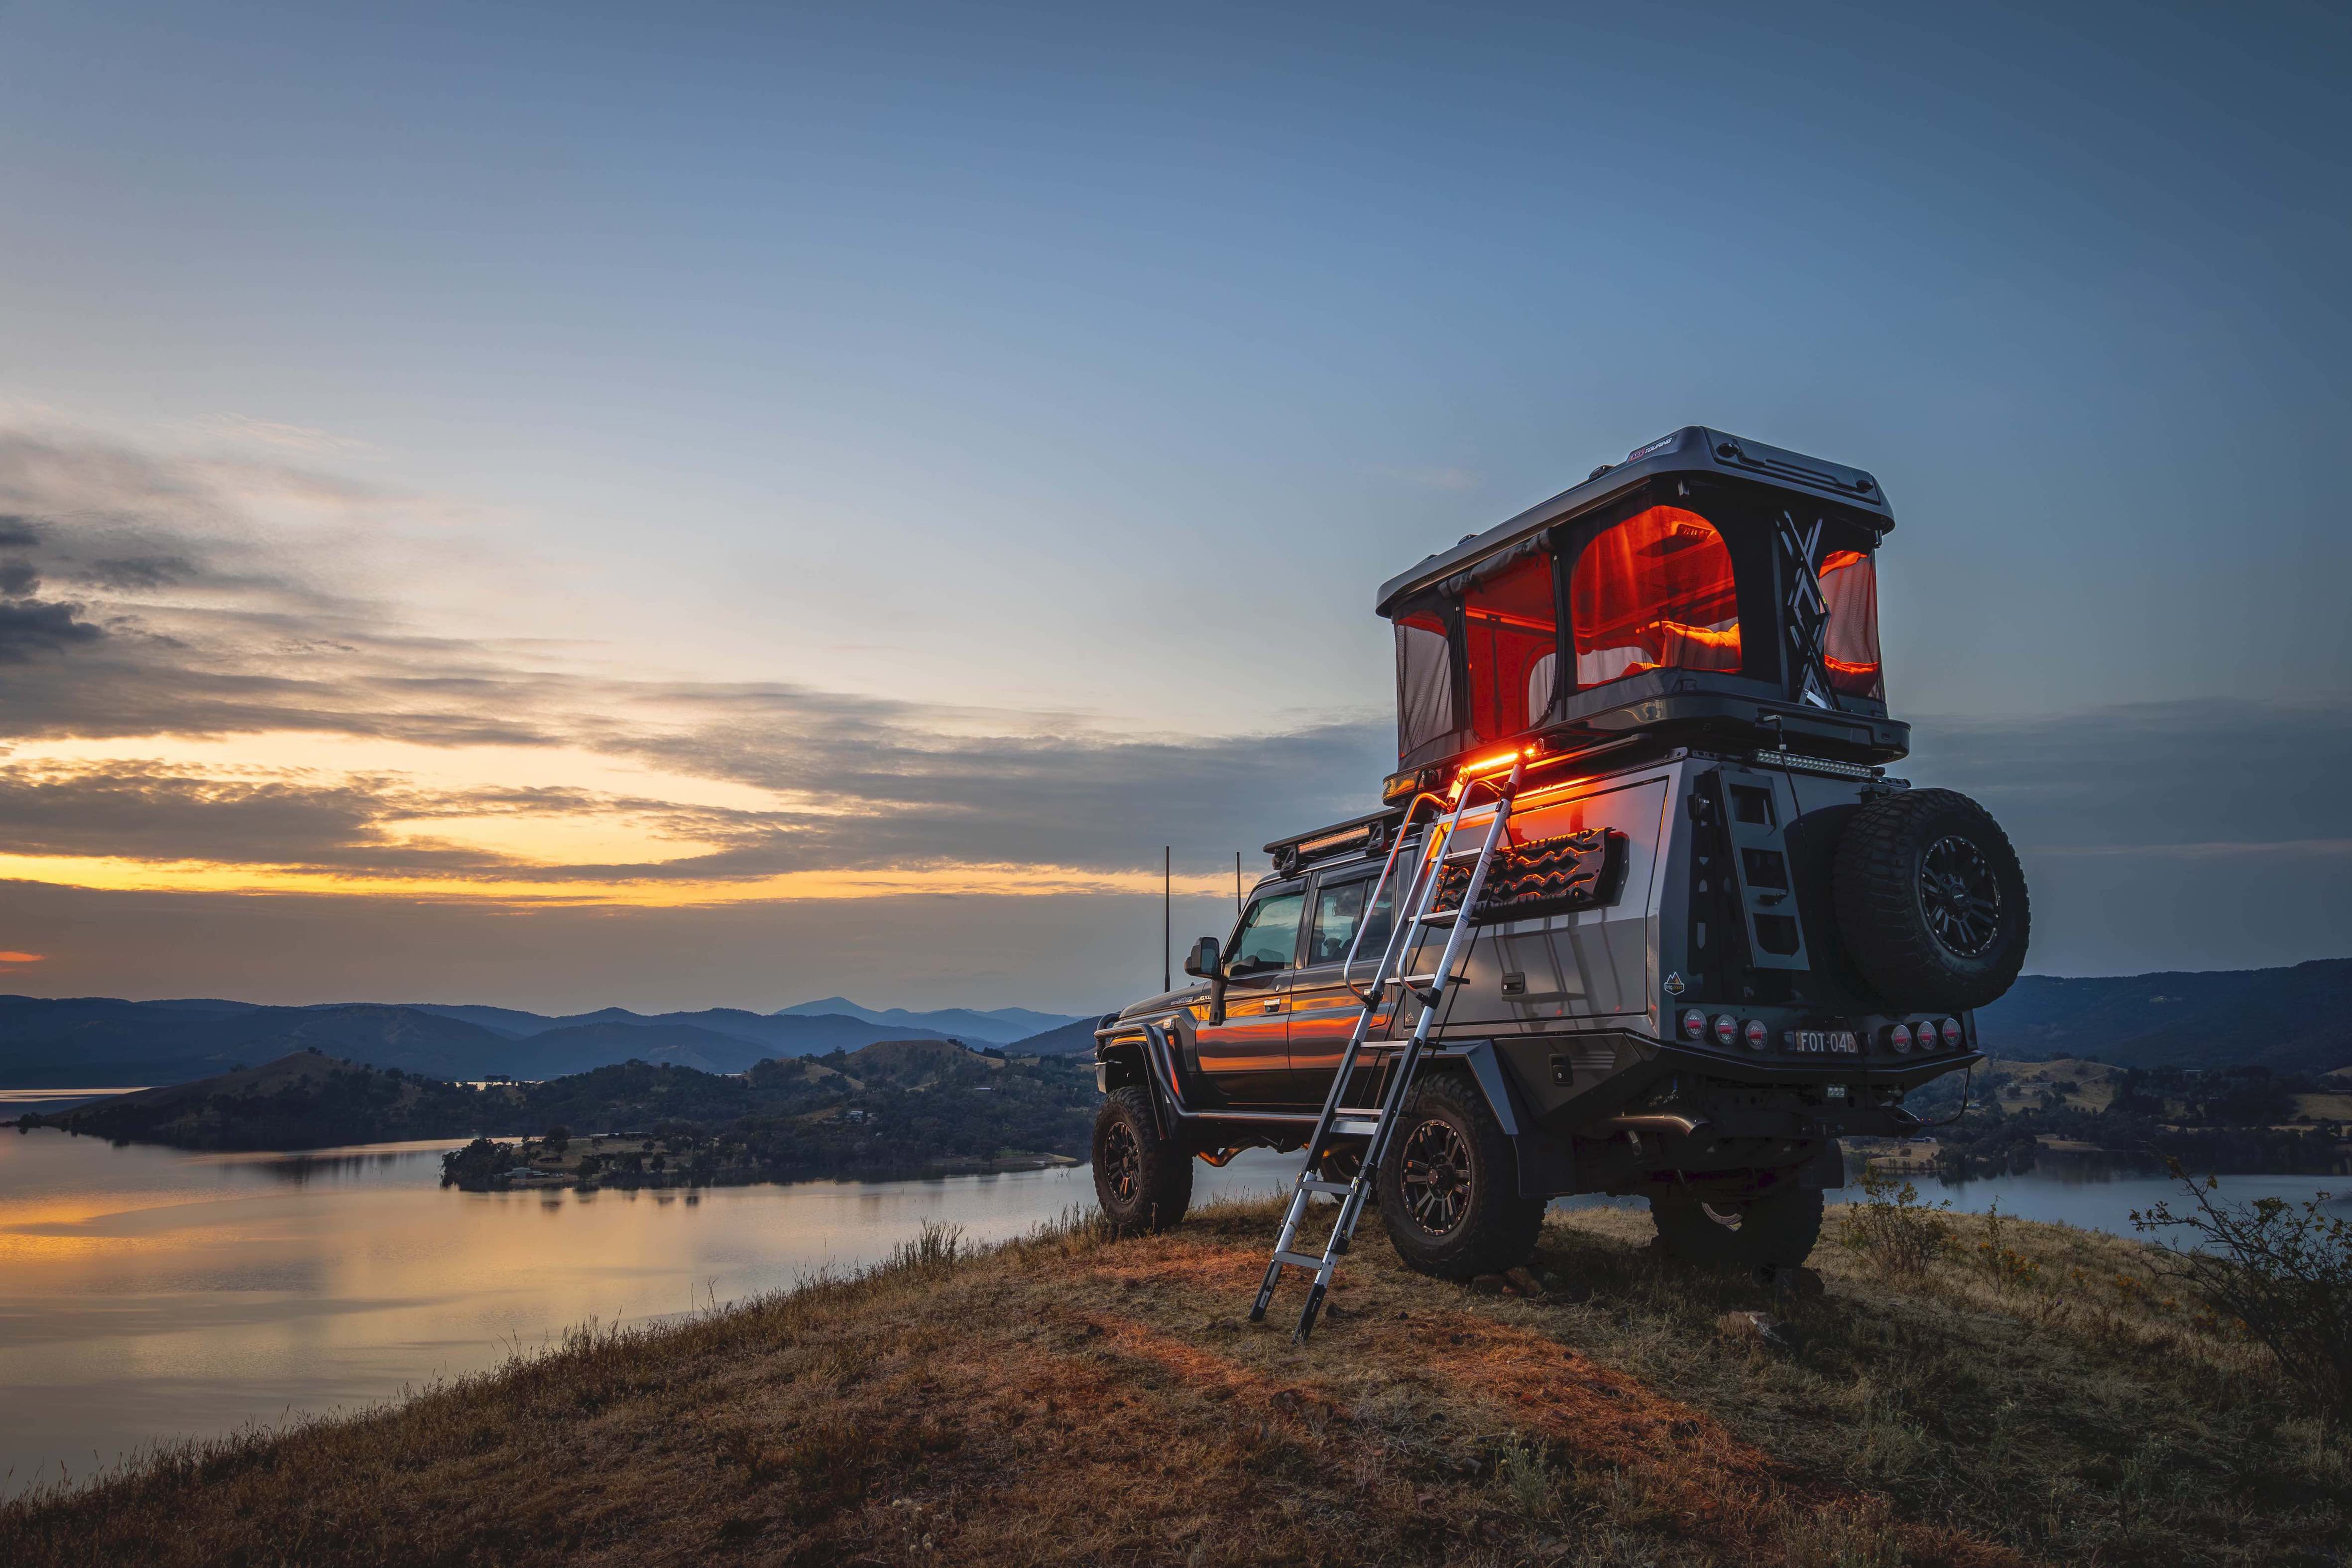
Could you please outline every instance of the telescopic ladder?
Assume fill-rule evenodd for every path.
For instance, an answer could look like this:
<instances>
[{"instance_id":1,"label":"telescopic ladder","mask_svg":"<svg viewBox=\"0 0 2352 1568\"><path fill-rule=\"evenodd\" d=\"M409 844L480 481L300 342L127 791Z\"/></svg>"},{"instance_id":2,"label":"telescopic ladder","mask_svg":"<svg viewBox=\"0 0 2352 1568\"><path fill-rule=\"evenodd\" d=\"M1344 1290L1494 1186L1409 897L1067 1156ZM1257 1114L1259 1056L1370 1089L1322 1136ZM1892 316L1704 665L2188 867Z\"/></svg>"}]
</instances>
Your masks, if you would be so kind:
<instances>
[{"instance_id":1,"label":"telescopic ladder","mask_svg":"<svg viewBox=\"0 0 2352 1568\"><path fill-rule=\"evenodd\" d=\"M1506 841L1506 830L1525 764L1523 756L1514 758L1507 778L1468 777L1458 786L1450 816L1437 795L1418 795L1399 829L1380 878L1367 895L1341 974L1351 976L1358 949L1425 800L1436 804L1434 844L1417 847L1412 875L1371 980L1311 1135L1265 1279L1249 1315L1252 1322L1263 1321L1285 1266L1311 1270L1314 1277L1292 1339L1303 1344L1310 1335L1340 1258L1346 1253L1389 1145L1444 1000L1456 980L1470 926L1496 852ZM1370 1044L1387 1047L1386 1080L1377 1107L1353 1108L1341 1104L1358 1067L1358 1055ZM1294 1249L1307 1208L1317 1194L1339 1197L1340 1207L1320 1255ZM1410 1037L1401 1044L1370 1039L1392 989L1399 1007L1409 994L1422 1007ZM1493 818L1475 849L1453 847L1476 786L1489 787L1496 797ZM1367 1137L1361 1159L1347 1182L1328 1180L1320 1168L1322 1158L1332 1138ZM1397 971L1420 949L1424 932L1447 930L1442 958L1428 974L1400 976ZM1448 869L1460 864L1471 868L1459 901L1449 910L1433 910Z\"/></svg>"}]
</instances>

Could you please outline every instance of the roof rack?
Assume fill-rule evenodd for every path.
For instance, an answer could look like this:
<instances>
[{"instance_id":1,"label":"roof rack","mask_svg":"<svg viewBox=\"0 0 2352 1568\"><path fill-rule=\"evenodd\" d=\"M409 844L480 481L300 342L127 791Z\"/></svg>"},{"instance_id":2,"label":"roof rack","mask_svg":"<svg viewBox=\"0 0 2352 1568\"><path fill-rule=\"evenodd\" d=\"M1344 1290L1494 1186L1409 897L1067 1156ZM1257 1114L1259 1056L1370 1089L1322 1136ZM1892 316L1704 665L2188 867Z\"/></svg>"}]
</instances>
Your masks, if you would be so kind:
<instances>
[{"instance_id":1,"label":"roof rack","mask_svg":"<svg viewBox=\"0 0 2352 1568\"><path fill-rule=\"evenodd\" d=\"M1272 858L1277 871L1286 875L1304 865L1343 854L1377 853L1386 847L1388 832L1404 816L1402 807L1379 811L1299 835L1267 843L1263 848Z\"/></svg>"}]
</instances>

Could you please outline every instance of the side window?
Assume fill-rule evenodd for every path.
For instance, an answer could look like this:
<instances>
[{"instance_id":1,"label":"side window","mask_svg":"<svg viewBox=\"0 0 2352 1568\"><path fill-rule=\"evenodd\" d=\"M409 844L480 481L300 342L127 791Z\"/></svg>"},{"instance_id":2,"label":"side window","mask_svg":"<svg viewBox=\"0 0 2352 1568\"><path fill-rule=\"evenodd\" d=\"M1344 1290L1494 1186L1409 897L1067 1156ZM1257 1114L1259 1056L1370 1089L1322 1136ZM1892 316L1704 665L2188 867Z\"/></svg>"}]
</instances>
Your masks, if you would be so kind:
<instances>
[{"instance_id":1,"label":"side window","mask_svg":"<svg viewBox=\"0 0 2352 1568\"><path fill-rule=\"evenodd\" d=\"M1292 967L1305 899L1303 891L1295 890L1262 898L1251 905L1236 931L1230 957L1230 966L1250 964L1256 969Z\"/></svg>"},{"instance_id":2,"label":"side window","mask_svg":"<svg viewBox=\"0 0 2352 1568\"><path fill-rule=\"evenodd\" d=\"M1309 937L1308 963L1337 963L1345 960L1363 915L1363 901L1373 879L1362 878L1319 888ZM1359 963L1380 957L1391 930L1393 887L1384 888L1357 950Z\"/></svg>"}]
</instances>

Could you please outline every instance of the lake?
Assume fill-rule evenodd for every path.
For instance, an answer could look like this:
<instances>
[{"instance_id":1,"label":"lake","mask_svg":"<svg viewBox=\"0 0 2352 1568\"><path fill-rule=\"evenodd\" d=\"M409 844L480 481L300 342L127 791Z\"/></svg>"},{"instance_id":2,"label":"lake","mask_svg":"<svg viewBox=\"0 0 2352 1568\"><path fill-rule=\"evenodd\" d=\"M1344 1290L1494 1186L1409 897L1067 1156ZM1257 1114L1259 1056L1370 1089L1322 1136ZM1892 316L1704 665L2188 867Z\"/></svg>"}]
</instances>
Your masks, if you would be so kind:
<instances>
[{"instance_id":1,"label":"lake","mask_svg":"<svg viewBox=\"0 0 2352 1568\"><path fill-rule=\"evenodd\" d=\"M1085 1168L884 1184L820 1183L687 1192L464 1194L437 1185L442 1141L289 1154L209 1154L0 1130L0 1495L61 1474L81 1476L157 1438L215 1433L294 1413L360 1407L545 1343L573 1323L648 1322L875 1262L929 1221L958 1225L977 1243L1012 1237L1093 1198ZM2162 1179L2076 1170L1944 1185L1923 1180L1923 1194L1979 1212L1997 1198L2005 1213L2129 1233L2126 1214L2170 1190ZM1277 1193L1296 1172L1295 1158L1255 1152L1218 1171L1198 1166L1197 1194ZM2309 1195L2324 1178L2225 1177L2228 1196Z\"/></svg>"}]
</instances>

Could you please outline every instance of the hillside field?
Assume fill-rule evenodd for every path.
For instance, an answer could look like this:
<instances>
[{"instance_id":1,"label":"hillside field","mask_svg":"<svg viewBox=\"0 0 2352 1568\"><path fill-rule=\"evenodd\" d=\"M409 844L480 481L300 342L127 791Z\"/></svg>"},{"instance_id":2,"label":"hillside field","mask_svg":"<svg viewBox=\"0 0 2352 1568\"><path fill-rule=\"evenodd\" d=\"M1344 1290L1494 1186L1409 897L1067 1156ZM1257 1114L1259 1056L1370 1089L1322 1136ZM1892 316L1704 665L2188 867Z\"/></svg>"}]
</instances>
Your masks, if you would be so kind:
<instances>
[{"instance_id":1,"label":"hillside field","mask_svg":"<svg viewBox=\"0 0 2352 1568\"><path fill-rule=\"evenodd\" d=\"M15 1564L673 1564L1393 1563L1649 1565L1653 1568L1996 1568L2026 1563L2318 1565L2344 1561L2352 1469L2286 1403L2255 1354L2201 1328L2150 1279L2139 1246L2077 1231L2011 1223L2005 1274L1986 1273L1969 1245L1921 1283L1896 1286L1864 1269L1838 1246L1839 1210L1816 1257L1825 1291L1782 1290L1661 1260L1641 1214L1589 1210L1551 1223L1531 1271L1465 1288L1406 1274L1375 1230L1341 1271L1330 1319L1307 1348L1289 1342L1295 1285L1263 1327L1244 1321L1277 1218L1261 1205L1211 1208L1164 1237L1110 1242L1080 1220L975 1257L938 1233L881 1269L645 1331L576 1333L564 1348L357 1416L177 1448L85 1486L0 1506L0 1560Z\"/></svg>"}]
</instances>

